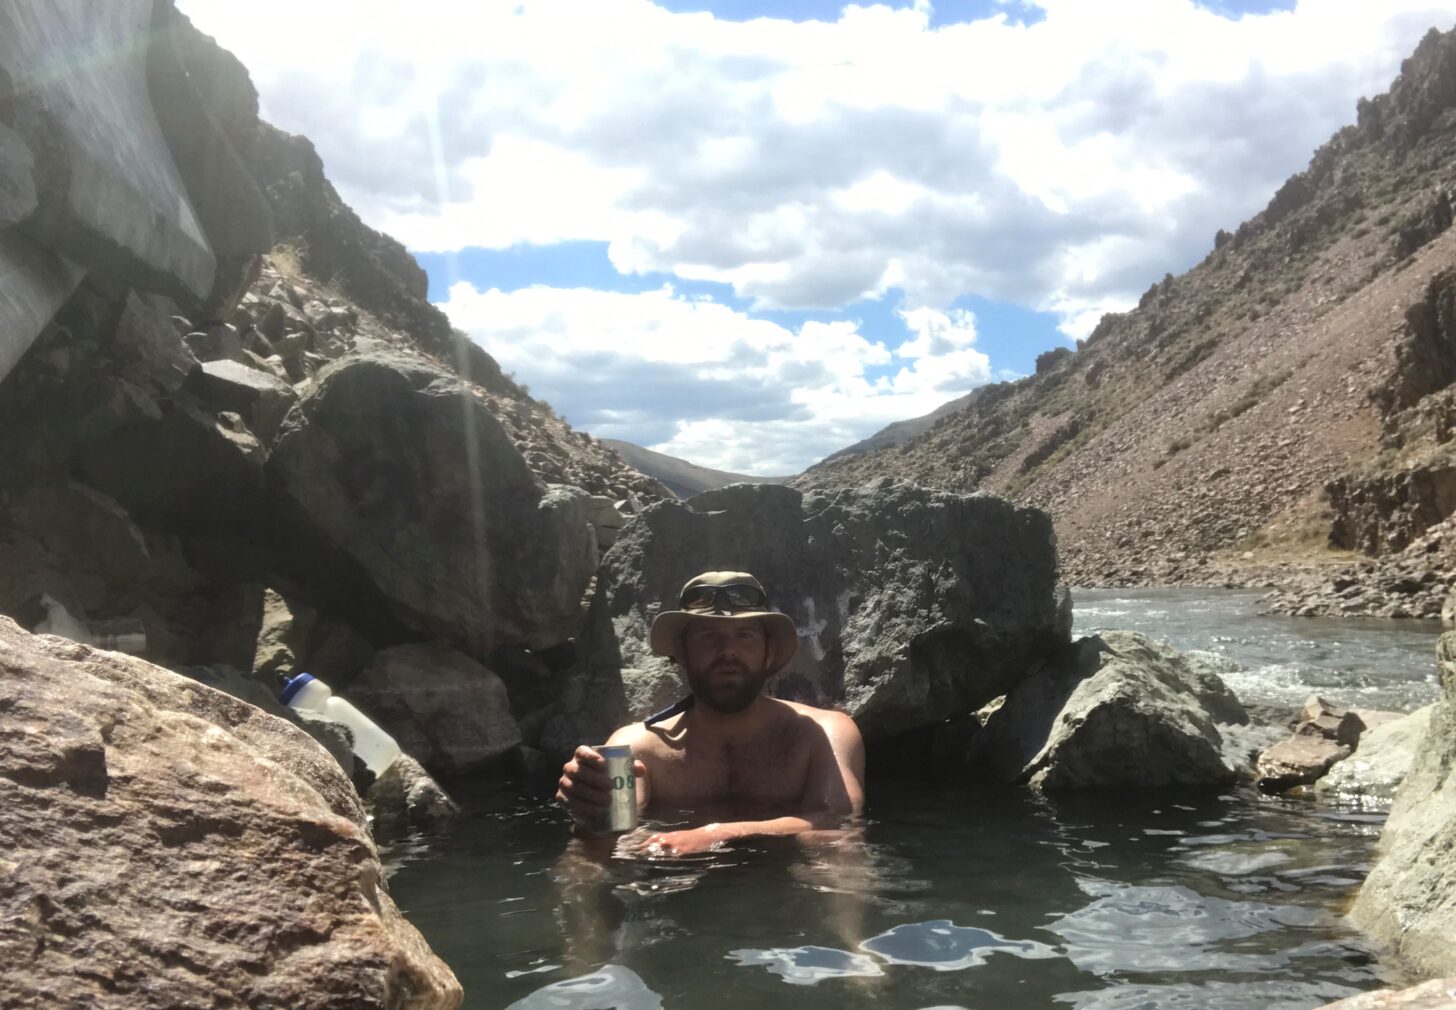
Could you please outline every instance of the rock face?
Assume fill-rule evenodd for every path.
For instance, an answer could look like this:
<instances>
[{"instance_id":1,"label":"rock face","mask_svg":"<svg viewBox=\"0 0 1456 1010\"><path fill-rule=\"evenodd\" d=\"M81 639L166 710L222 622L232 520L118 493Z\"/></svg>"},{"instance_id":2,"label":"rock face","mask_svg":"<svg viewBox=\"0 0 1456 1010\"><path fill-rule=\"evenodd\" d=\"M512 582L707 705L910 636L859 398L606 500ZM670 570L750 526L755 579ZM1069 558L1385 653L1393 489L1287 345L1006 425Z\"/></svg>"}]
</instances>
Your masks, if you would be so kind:
<instances>
[{"instance_id":1,"label":"rock face","mask_svg":"<svg viewBox=\"0 0 1456 1010\"><path fill-rule=\"evenodd\" d=\"M1082 639L1016 684L971 743L973 759L984 761L994 776L1006 781L1021 781L1043 790L1085 787L1207 785L1227 782L1235 776L1238 756L1230 754L1223 730L1248 723L1247 715L1235 696L1214 673L1195 664L1166 645L1134 632L1115 631Z\"/></svg>"},{"instance_id":2,"label":"rock face","mask_svg":"<svg viewBox=\"0 0 1456 1010\"><path fill-rule=\"evenodd\" d=\"M315 1008L451 1008L461 1002L461 987L390 901L356 795L331 758L299 730L236 700L144 662L49 637L32 637L0 617L0 852L0 947L8 1003L16 1006L150 1008L214 1005Z\"/></svg>"},{"instance_id":3,"label":"rock face","mask_svg":"<svg viewBox=\"0 0 1456 1010\"><path fill-rule=\"evenodd\" d=\"M551 646L575 632L580 602L596 564L596 547L588 521L589 495L573 489L548 489L537 480L494 416L459 379L413 358L373 353L346 359L322 371L278 438L267 466L269 482L311 537L354 561L407 627L452 642L473 655L484 656L500 645Z\"/></svg>"},{"instance_id":4,"label":"rock face","mask_svg":"<svg viewBox=\"0 0 1456 1010\"><path fill-rule=\"evenodd\" d=\"M542 746L556 752L588 740L601 741L616 726L678 697L683 691L671 661L650 655L646 639L650 622L661 608L673 609L684 581L703 570L740 570L754 573L769 591L771 603L795 619L801 640L798 656L771 682L772 694L842 708L854 717L869 739L936 724L952 714L972 710L1006 691L1033 661L1066 641L1066 629L1059 624L1055 548L1046 515L986 496L961 496L886 480L832 494L807 494L777 485L737 485L649 508L630 526L605 559L579 646L580 668L568 684L562 710L548 725Z\"/></svg>"},{"instance_id":5,"label":"rock face","mask_svg":"<svg viewBox=\"0 0 1456 1010\"><path fill-rule=\"evenodd\" d=\"M1380 841L1378 860L1361 888L1351 914L1359 925L1418 972L1431 975L1456 975L1456 947L1450 940L1456 933L1456 866L1448 856L1456 849L1456 718L1456 633L1446 632L1436 647L1443 695L1432 708L1429 725L1418 748L1415 761L1398 792Z\"/></svg>"},{"instance_id":6,"label":"rock face","mask_svg":"<svg viewBox=\"0 0 1456 1010\"><path fill-rule=\"evenodd\" d=\"M432 770L443 772L463 772L497 758L521 744L521 733L511 714L506 687L497 675L468 657L438 643L397 646L378 653L363 674L348 687L348 696L394 737L404 751Z\"/></svg>"},{"instance_id":7,"label":"rock face","mask_svg":"<svg viewBox=\"0 0 1456 1010\"><path fill-rule=\"evenodd\" d=\"M0 65L12 87L13 112L6 117L35 160L32 172L39 205L27 230L49 247L83 263L172 294L202 296L212 286L215 261L151 106L147 84L147 34L152 24L151 0L119 0L103 13L80 0L16 0L0 12ZM107 53L109 58L85 60L69 58L77 52Z\"/></svg>"}]
</instances>

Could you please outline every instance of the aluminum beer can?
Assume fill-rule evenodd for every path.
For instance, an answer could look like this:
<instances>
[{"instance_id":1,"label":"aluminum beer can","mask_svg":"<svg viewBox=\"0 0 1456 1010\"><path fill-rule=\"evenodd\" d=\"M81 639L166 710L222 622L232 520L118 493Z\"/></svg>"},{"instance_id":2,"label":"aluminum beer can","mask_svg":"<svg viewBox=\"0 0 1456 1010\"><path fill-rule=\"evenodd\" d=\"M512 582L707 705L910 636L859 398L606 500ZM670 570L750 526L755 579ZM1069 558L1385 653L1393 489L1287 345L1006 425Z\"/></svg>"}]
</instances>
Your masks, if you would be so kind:
<instances>
[{"instance_id":1,"label":"aluminum beer can","mask_svg":"<svg viewBox=\"0 0 1456 1010\"><path fill-rule=\"evenodd\" d=\"M593 819L591 825L593 833L601 835L625 832L634 829L638 823L633 753L628 745L602 746L594 748L605 760L606 771L611 783L610 803L607 810Z\"/></svg>"}]
</instances>

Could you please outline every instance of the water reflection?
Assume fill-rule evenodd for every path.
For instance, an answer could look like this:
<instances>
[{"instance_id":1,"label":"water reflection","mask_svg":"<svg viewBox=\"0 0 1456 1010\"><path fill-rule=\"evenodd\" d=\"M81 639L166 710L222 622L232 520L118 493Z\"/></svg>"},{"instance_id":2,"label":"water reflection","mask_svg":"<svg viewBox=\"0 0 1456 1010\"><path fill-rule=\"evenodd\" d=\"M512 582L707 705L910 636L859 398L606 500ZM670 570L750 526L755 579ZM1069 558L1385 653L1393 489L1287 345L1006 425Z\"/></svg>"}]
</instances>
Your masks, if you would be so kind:
<instances>
[{"instance_id":1,"label":"water reflection","mask_svg":"<svg viewBox=\"0 0 1456 1010\"><path fill-rule=\"evenodd\" d=\"M812 985L827 979L857 977L876 977L884 975L883 971L873 959L842 950L817 946L804 946L799 948L762 950L744 949L730 951L727 956L741 965L763 966L789 984Z\"/></svg>"},{"instance_id":2,"label":"water reflection","mask_svg":"<svg viewBox=\"0 0 1456 1010\"><path fill-rule=\"evenodd\" d=\"M1288 963L1289 951L1275 948L1251 953L1249 945L1230 942L1266 933L1331 924L1326 912L1297 905L1226 900L1201 894L1183 886L1131 886L1085 879L1079 883L1095 900L1077 911L1053 920L1047 927L1066 940L1066 955L1080 968L1100 975L1124 972L1186 972L1212 969L1240 972L1268 971Z\"/></svg>"},{"instance_id":3,"label":"water reflection","mask_svg":"<svg viewBox=\"0 0 1456 1010\"><path fill-rule=\"evenodd\" d=\"M648 987L641 977L627 967L609 964L592 973L550 984L509 1005L508 1010L663 1010L662 998Z\"/></svg>"},{"instance_id":4,"label":"water reflection","mask_svg":"<svg viewBox=\"0 0 1456 1010\"><path fill-rule=\"evenodd\" d=\"M1309 1010L1354 994L1357 990L1335 983L1292 983L1285 980L1264 980L1245 983L1210 982L1202 984L1145 985L1125 985L1098 991L1059 994L1055 998L1058 1003L1068 1004L1075 1010L1160 1010L1164 1008L1216 1007L1220 1010Z\"/></svg>"},{"instance_id":5,"label":"water reflection","mask_svg":"<svg viewBox=\"0 0 1456 1010\"><path fill-rule=\"evenodd\" d=\"M913 965L929 967L938 971L951 971L984 965L989 954L998 952L1031 959L1059 957L1060 953L1047 945L1031 941L1008 940L984 929L954 925L951 921L942 919L928 922L903 924L865 941L859 946L893 964Z\"/></svg>"}]
</instances>

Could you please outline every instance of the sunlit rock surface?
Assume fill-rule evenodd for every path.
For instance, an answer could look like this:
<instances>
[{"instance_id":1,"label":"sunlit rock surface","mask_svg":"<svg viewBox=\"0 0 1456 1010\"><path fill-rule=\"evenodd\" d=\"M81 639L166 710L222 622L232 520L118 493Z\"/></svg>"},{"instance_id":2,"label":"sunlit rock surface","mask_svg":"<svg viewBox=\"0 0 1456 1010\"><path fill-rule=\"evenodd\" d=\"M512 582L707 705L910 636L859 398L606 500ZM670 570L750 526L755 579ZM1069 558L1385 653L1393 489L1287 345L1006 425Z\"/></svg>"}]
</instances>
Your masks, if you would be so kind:
<instances>
[{"instance_id":1,"label":"sunlit rock surface","mask_svg":"<svg viewBox=\"0 0 1456 1010\"><path fill-rule=\"evenodd\" d=\"M22 631L0 617L0 957L4 1003L16 1007L168 1008L214 1006L324 1008L454 1008L463 996L455 977L390 901L358 797L331 757L297 728L219 692L132 658Z\"/></svg>"},{"instance_id":2,"label":"sunlit rock surface","mask_svg":"<svg viewBox=\"0 0 1456 1010\"><path fill-rule=\"evenodd\" d=\"M1362 887L1352 911L1355 921L1402 960L1424 974L1456 975L1456 858L1456 779L1452 773L1456 766L1456 631L1443 634L1436 648L1443 695L1432 708L1429 725L1417 750L1415 761L1398 792L1380 841L1378 860Z\"/></svg>"},{"instance_id":3,"label":"sunlit rock surface","mask_svg":"<svg viewBox=\"0 0 1456 1010\"><path fill-rule=\"evenodd\" d=\"M973 754L1003 780L1027 782L1038 789L1123 786L1207 785L1230 781L1237 773L1223 734L1249 721L1240 703L1216 674L1193 663L1168 646L1135 632L1112 631L1082 639L1019 682L972 742Z\"/></svg>"}]
</instances>

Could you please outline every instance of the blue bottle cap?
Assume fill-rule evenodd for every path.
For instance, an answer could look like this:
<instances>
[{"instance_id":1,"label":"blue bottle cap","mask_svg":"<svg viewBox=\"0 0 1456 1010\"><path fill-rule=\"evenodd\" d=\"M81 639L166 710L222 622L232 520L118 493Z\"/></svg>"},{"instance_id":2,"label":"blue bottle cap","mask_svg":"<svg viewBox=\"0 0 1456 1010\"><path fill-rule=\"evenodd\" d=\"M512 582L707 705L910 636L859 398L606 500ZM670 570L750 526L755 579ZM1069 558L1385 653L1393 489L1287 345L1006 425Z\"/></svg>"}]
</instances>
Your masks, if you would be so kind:
<instances>
[{"instance_id":1,"label":"blue bottle cap","mask_svg":"<svg viewBox=\"0 0 1456 1010\"><path fill-rule=\"evenodd\" d=\"M297 694L306 684L315 680L313 676L305 672L297 675L287 680L284 684L281 696L282 703L288 705Z\"/></svg>"}]
</instances>

